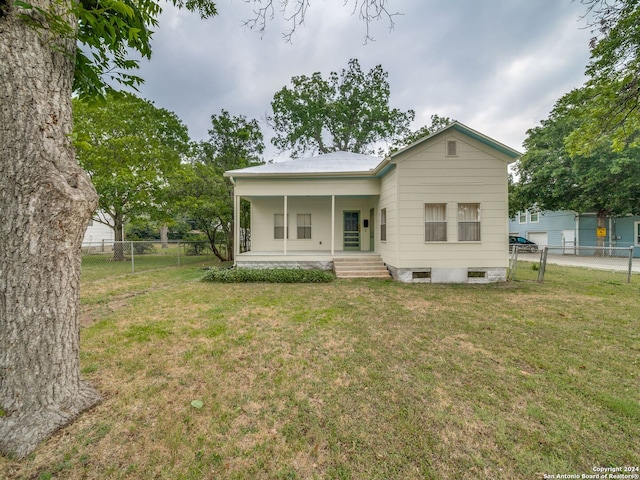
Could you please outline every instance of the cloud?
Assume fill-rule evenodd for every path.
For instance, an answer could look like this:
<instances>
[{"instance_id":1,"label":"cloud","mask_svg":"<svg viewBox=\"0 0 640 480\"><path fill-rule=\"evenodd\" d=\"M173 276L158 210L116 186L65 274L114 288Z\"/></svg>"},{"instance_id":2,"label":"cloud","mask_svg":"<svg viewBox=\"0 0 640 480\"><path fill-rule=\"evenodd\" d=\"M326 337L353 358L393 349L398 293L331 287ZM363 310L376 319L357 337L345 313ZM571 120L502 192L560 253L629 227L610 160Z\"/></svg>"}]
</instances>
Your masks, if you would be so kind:
<instances>
[{"instance_id":1,"label":"cloud","mask_svg":"<svg viewBox=\"0 0 640 480\"><path fill-rule=\"evenodd\" d=\"M527 130L545 118L559 97L584 82L583 72L588 59L588 33L578 21L584 6L576 2L560 2L556 0L494 0L487 2L460 0L454 2L397 0L388 3L404 15L394 16L395 28L389 32L389 22L384 19L369 25L374 41L365 42L365 25L353 12L353 1L344 6L342 0L311 0L304 25L297 27L288 44L283 40L282 33L287 31L287 23L277 11L262 35L241 25L252 15L252 3L237 1L218 3L219 15L204 22L196 15L167 6L160 19L160 25L154 37L152 60L143 64L140 74L146 81L139 94L176 113L189 127L193 139L206 139L211 116L224 109L233 114L263 120L269 112L274 93L290 82L291 77L321 72L323 76L346 67L349 58L358 58L363 69L367 70L380 63L389 74L392 107L416 110L415 129L428 124L432 114L452 117L516 149L520 149ZM272 135L264 120L262 125L267 143ZM275 149L269 148L267 157L276 155Z\"/></svg>"}]
</instances>

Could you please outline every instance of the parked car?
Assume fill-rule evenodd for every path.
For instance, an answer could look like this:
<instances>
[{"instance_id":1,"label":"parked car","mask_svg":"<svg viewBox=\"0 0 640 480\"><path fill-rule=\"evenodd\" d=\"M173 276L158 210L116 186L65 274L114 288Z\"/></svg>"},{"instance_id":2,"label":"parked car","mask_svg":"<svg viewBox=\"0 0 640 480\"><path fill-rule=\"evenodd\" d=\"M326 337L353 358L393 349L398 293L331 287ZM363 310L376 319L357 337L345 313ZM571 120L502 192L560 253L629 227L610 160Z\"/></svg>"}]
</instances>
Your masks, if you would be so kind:
<instances>
[{"instance_id":1,"label":"parked car","mask_svg":"<svg viewBox=\"0 0 640 480\"><path fill-rule=\"evenodd\" d=\"M514 246L518 246L518 251L523 252L527 252L534 253L538 251L538 245L535 243L523 237L519 236L513 236L509 235L509 251L511 252Z\"/></svg>"}]
</instances>

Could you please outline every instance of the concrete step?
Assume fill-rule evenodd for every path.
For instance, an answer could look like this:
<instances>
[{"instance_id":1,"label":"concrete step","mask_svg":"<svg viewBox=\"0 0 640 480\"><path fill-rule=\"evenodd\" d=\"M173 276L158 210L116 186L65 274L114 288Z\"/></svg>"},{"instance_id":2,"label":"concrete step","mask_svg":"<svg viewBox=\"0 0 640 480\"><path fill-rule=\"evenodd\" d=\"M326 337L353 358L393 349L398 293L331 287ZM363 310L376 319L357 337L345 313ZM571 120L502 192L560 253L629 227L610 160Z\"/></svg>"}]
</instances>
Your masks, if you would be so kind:
<instances>
[{"instance_id":1,"label":"concrete step","mask_svg":"<svg viewBox=\"0 0 640 480\"><path fill-rule=\"evenodd\" d=\"M338 278L390 278L390 275L380 256L366 255L368 256L360 256L338 257L334 258L334 272Z\"/></svg>"}]
</instances>

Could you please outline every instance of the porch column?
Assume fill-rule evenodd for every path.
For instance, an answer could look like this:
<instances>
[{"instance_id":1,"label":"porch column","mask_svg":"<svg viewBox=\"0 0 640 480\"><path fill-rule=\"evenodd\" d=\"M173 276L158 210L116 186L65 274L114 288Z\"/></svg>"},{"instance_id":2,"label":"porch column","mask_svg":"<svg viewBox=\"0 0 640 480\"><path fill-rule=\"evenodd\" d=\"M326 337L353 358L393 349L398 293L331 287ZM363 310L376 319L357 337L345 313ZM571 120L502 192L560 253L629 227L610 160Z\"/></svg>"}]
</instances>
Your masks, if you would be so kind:
<instances>
[{"instance_id":1,"label":"porch column","mask_svg":"<svg viewBox=\"0 0 640 480\"><path fill-rule=\"evenodd\" d=\"M287 254L287 249L288 227L288 199L287 195L284 195L284 233L283 238L284 236L283 244L284 248L283 248L285 257Z\"/></svg>"},{"instance_id":2,"label":"porch column","mask_svg":"<svg viewBox=\"0 0 640 480\"><path fill-rule=\"evenodd\" d=\"M331 255L334 256L335 254L335 195L332 195L331 198Z\"/></svg>"},{"instance_id":3,"label":"porch column","mask_svg":"<svg viewBox=\"0 0 640 480\"><path fill-rule=\"evenodd\" d=\"M240 210L239 206L240 202L240 198L239 195L234 195L234 217L233 248L233 252L234 264L240 252Z\"/></svg>"}]
</instances>

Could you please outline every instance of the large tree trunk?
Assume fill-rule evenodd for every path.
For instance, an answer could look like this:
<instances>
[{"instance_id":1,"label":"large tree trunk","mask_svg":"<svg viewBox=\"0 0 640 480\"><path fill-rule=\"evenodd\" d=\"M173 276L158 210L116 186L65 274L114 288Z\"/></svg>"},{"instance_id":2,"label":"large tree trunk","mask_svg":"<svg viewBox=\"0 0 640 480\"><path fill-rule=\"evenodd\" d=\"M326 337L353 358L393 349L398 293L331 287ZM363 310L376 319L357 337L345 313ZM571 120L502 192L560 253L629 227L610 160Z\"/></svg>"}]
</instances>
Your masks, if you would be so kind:
<instances>
[{"instance_id":1,"label":"large tree trunk","mask_svg":"<svg viewBox=\"0 0 640 480\"><path fill-rule=\"evenodd\" d=\"M161 247L161 248L165 249L169 247L168 236L169 227L165 224L164 224L160 227Z\"/></svg>"},{"instance_id":2,"label":"large tree trunk","mask_svg":"<svg viewBox=\"0 0 640 480\"><path fill-rule=\"evenodd\" d=\"M0 343L0 452L22 457L34 450L38 443L97 403L101 397L92 387L80 379L78 310L80 269L80 249L83 235L97 202L97 196L88 178L77 164L68 136L71 132L71 94L73 75L73 56L55 51L53 46L75 52L75 39L61 40L43 30L40 34L17 18L15 7L9 1L6 14L0 18ZM33 4L48 9L47 0L33 0Z\"/></svg>"},{"instance_id":3,"label":"large tree trunk","mask_svg":"<svg viewBox=\"0 0 640 480\"><path fill-rule=\"evenodd\" d=\"M112 261L125 261L125 249L123 233L124 222L123 215L117 212L112 218L114 225L114 245Z\"/></svg>"}]
</instances>

